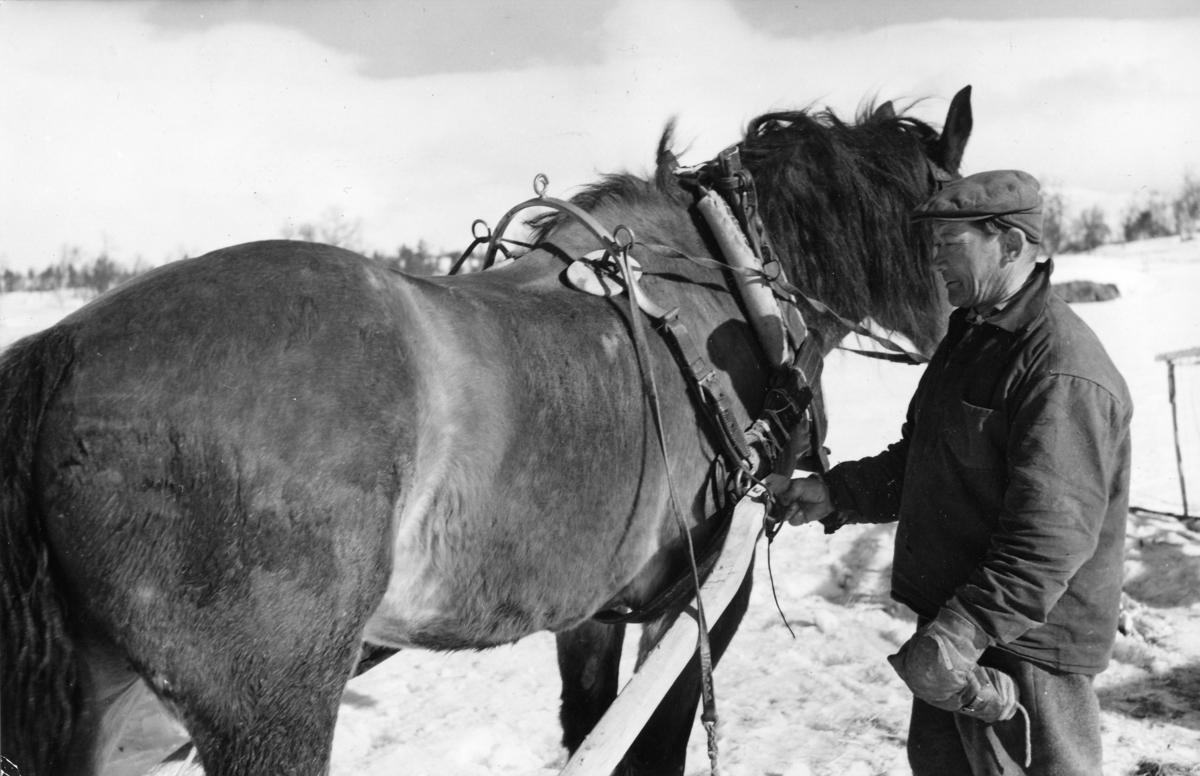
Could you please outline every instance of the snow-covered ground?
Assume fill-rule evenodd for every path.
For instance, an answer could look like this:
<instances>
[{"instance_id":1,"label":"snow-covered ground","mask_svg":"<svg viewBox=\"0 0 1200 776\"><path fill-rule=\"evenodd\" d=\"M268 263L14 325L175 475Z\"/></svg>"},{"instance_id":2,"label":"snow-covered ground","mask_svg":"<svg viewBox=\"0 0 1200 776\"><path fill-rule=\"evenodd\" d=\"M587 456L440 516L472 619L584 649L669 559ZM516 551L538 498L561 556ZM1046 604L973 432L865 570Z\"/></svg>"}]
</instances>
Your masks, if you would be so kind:
<instances>
[{"instance_id":1,"label":"snow-covered ground","mask_svg":"<svg viewBox=\"0 0 1200 776\"><path fill-rule=\"evenodd\" d=\"M762 545L750 613L716 674L724 772L733 776L756 774L909 774L904 754L909 695L883 659L911 634L912 616L890 603L886 595L891 527L850 527L829 538L812 526L783 531L770 550L777 595L798 636L792 641L774 609ZM515 645L477 653L403 652L349 684L335 735L333 776L406 774L554 774L566 761L558 742L556 661L552 636L540 634ZM1125 589L1138 601L1127 612L1142 635L1122 636L1113 666L1096 681L1103 705L1107 774L1200 773L1187 769L1200 761L1200 536L1171 518L1132 516ZM1166 238L1057 258L1055 280L1084 279L1118 284L1120 299L1074 307L1096 331L1129 383L1135 402L1133 504L1152 509L1181 512L1165 366L1154 355L1200 346L1200 242ZM829 444L837 461L875 453L895 438L921 370L835 352L827 362L825 386L830 416ZM66 294L0 294L0 347L48 325L85 301ZM1193 514L1200 512L1200 365L1179 367L1178 403ZM703 731L696 724L687 773L707 773ZM630 628L623 671L630 671L636 635ZM1180 770L1139 770L1139 762L1180 765Z\"/></svg>"}]
</instances>

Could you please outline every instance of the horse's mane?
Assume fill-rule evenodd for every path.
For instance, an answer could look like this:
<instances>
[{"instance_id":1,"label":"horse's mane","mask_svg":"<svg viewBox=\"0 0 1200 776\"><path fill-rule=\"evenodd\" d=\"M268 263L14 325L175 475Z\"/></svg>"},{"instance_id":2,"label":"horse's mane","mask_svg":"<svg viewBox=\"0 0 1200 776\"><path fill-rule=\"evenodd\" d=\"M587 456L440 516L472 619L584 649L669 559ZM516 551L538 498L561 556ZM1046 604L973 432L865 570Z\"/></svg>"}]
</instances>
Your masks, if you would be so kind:
<instances>
[{"instance_id":1,"label":"horse's mane","mask_svg":"<svg viewBox=\"0 0 1200 776\"><path fill-rule=\"evenodd\" d=\"M923 228L911 223L907 215L933 191L928 159L939 134L930 126L913 118L877 113L868 105L851 125L844 123L828 110L815 114L802 111L766 114L751 122L741 146L741 159L756 181L762 215L778 255L789 258L786 267L795 284L854 321L866 317L874 309L881 324L907 334L921 349L929 349L940 338L944 322Z\"/></svg>"},{"instance_id":2,"label":"horse's mane","mask_svg":"<svg viewBox=\"0 0 1200 776\"><path fill-rule=\"evenodd\" d=\"M939 132L919 120L865 105L852 125L844 122L828 110L772 112L752 120L739 146L742 162L754 177L762 216L775 249L793 283L849 319L859 320L872 314L882 326L906 334L920 349L928 351L940 338L945 321L928 255L928 241L920 227L909 223L908 213L932 192L928 161ZM592 213L621 209L621 219L645 241L647 237L630 220L651 228L664 223L664 210L675 210L675 221L686 218L691 195L669 170L674 126L669 122L659 143L657 172L651 180L625 173L608 175L574 195L571 202ZM535 219L535 242L546 238L564 221L556 215ZM840 332L835 325L812 322L827 340ZM672 230L677 246L681 230Z\"/></svg>"}]
</instances>

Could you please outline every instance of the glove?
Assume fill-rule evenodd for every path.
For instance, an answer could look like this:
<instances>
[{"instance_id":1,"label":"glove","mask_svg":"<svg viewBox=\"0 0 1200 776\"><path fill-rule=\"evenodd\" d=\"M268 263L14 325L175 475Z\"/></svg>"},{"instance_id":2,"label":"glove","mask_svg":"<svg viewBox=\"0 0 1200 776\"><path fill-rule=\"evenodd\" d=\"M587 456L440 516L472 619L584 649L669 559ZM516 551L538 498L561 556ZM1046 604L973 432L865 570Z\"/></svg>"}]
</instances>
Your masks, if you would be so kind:
<instances>
[{"instance_id":1,"label":"glove","mask_svg":"<svg viewBox=\"0 0 1200 776\"><path fill-rule=\"evenodd\" d=\"M977 661L992 640L969 620L944 606L935 619L923 627L893 655L886 658L916 697L944 709L940 704L957 705L953 710L961 709L971 698L969 680L977 666ZM976 677L977 686L983 687L982 682Z\"/></svg>"},{"instance_id":2,"label":"glove","mask_svg":"<svg viewBox=\"0 0 1200 776\"><path fill-rule=\"evenodd\" d=\"M938 701L927 701L932 705L943 710L965 714L989 724L999 721L1004 721L1013 717L1019 705L1019 691L1013 679L1007 674L997 669L977 666L967 676L967 683L962 690L946 699Z\"/></svg>"},{"instance_id":3,"label":"glove","mask_svg":"<svg viewBox=\"0 0 1200 776\"><path fill-rule=\"evenodd\" d=\"M968 689L975 697L969 700L957 711L980 720L988 724L1012 718L1020 704L1020 698L1017 686L1012 677L998 669L977 666L968 678Z\"/></svg>"}]
</instances>

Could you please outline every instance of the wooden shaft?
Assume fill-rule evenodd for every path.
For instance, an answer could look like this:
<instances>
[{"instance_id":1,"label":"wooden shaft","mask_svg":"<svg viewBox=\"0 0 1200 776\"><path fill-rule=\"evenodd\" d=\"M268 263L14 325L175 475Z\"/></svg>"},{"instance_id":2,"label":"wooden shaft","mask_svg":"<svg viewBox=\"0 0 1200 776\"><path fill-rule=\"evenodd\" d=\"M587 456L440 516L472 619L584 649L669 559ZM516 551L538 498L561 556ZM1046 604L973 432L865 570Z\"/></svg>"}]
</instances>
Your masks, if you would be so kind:
<instances>
[{"instance_id":1,"label":"wooden shaft","mask_svg":"<svg viewBox=\"0 0 1200 776\"><path fill-rule=\"evenodd\" d=\"M663 697L696 652L698 632L694 609L689 607L676 621L659 642L561 772L559 776L606 776L614 770ZM765 510L762 487L754 487L736 506L727 538L716 565L700 590L709 622L715 623L732 600L748 571L757 540L762 533Z\"/></svg>"}]
</instances>

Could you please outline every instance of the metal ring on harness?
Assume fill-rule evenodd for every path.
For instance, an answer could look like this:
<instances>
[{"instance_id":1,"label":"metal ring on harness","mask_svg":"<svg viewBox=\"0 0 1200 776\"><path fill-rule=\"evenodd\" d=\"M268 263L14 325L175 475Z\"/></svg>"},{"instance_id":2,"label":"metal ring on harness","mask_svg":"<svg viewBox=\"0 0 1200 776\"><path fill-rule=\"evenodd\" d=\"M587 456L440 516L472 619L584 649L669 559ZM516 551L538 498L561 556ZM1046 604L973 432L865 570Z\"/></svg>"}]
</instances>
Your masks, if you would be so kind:
<instances>
[{"instance_id":1,"label":"metal ring on harness","mask_svg":"<svg viewBox=\"0 0 1200 776\"><path fill-rule=\"evenodd\" d=\"M535 177L534 186L536 197L525 201L511 208L498 223L490 238L482 269L490 268L495 260L496 251L501 250L500 241L503 234L517 213L523 210L534 207L544 207L554 209L569 215L584 224L614 258L623 250L627 250L633 241L633 232L626 227L619 226L616 232L626 231L631 239L625 243L618 242L609 231L591 215L572 203L555 198L544 196L548 183L548 178L540 173Z\"/></svg>"},{"instance_id":2,"label":"metal ring on harness","mask_svg":"<svg viewBox=\"0 0 1200 776\"><path fill-rule=\"evenodd\" d=\"M481 219L475 219L472 223L471 228L471 232L474 239L470 245L461 255L448 272L449 275L456 275L467 259L473 252L476 247L482 243L490 241L492 233L485 220ZM483 235L477 234L476 226L482 225L485 231Z\"/></svg>"},{"instance_id":3,"label":"metal ring on harness","mask_svg":"<svg viewBox=\"0 0 1200 776\"><path fill-rule=\"evenodd\" d=\"M634 233L630 228L623 224L619 224L613 233L613 242L621 251L626 252L632 247L636 240ZM622 243L619 238L623 234L627 235L628 239Z\"/></svg>"}]
</instances>

